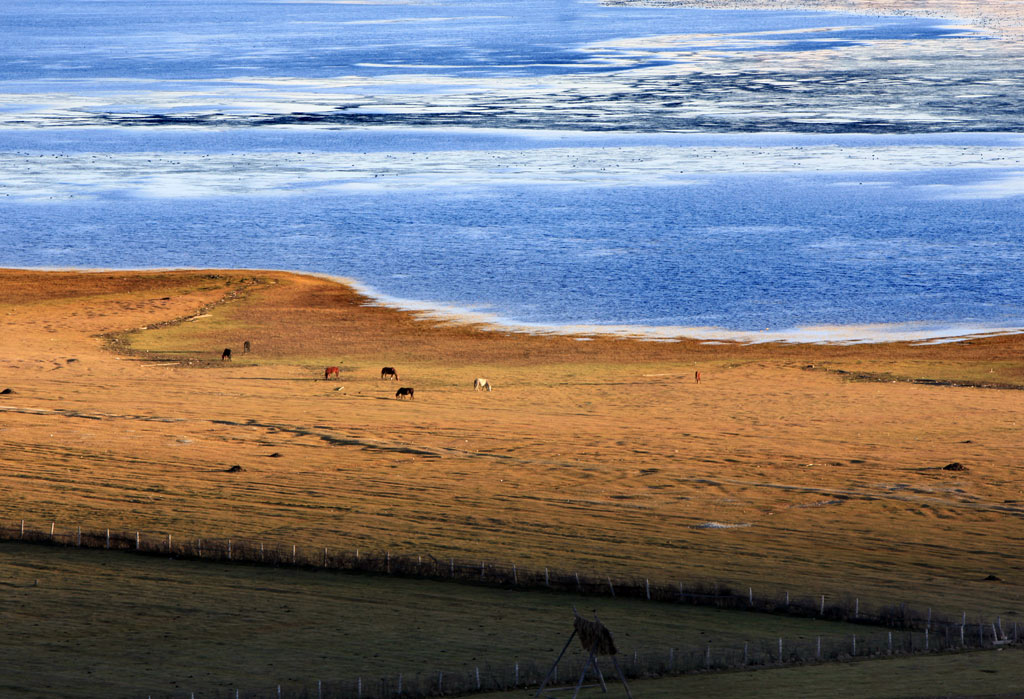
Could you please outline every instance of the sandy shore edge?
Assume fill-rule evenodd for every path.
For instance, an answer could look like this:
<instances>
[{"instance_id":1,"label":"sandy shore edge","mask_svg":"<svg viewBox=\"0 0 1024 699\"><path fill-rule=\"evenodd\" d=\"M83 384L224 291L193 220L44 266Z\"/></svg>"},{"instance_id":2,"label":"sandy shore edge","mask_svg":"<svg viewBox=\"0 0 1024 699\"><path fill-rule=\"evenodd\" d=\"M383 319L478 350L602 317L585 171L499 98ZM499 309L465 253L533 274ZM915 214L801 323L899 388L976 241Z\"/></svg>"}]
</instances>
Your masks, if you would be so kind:
<instances>
[{"instance_id":1,"label":"sandy shore edge","mask_svg":"<svg viewBox=\"0 0 1024 699\"><path fill-rule=\"evenodd\" d=\"M897 343L928 344L956 343L984 338L1024 334L1024 324L1015 322L996 324L944 321L909 321L894 323L835 325L812 325L789 328L742 330L702 326L653 326L628 324L548 323L525 322L480 310L453 304L404 298L390 295L354 278L331 274L289 269L230 269L195 267L166 267L135 269L118 268L0 267L0 274L13 271L131 275L135 274L193 272L216 274L286 274L323 279L347 288L368 299L368 304L412 314L419 320L474 327L481 331L543 336L565 336L584 341L597 337L618 338L652 342L675 342L694 341L704 344L795 344L841 345Z\"/></svg>"}]
</instances>

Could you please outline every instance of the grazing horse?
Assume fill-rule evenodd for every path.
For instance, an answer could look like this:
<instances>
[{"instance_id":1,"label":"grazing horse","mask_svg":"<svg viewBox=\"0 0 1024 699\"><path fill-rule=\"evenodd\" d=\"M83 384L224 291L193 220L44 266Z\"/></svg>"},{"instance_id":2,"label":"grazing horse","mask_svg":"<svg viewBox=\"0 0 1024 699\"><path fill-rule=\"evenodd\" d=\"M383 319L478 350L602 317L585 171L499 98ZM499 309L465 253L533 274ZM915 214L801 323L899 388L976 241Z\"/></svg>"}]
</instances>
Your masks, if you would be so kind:
<instances>
[{"instance_id":1,"label":"grazing horse","mask_svg":"<svg viewBox=\"0 0 1024 699\"><path fill-rule=\"evenodd\" d=\"M222 361L227 360L232 360L232 350L229 348L224 348L221 358Z\"/></svg>"},{"instance_id":2,"label":"grazing horse","mask_svg":"<svg viewBox=\"0 0 1024 699\"><path fill-rule=\"evenodd\" d=\"M390 379L399 380L399 375L394 367L383 367L381 370L381 380Z\"/></svg>"},{"instance_id":3,"label":"grazing horse","mask_svg":"<svg viewBox=\"0 0 1024 699\"><path fill-rule=\"evenodd\" d=\"M395 395L396 399L400 399L404 397L408 397L410 399L414 399L414 389L411 387L402 387L397 390Z\"/></svg>"},{"instance_id":4,"label":"grazing horse","mask_svg":"<svg viewBox=\"0 0 1024 699\"><path fill-rule=\"evenodd\" d=\"M324 376L325 380L329 380L332 376L336 378L340 379L340 368L336 366L330 366L325 369Z\"/></svg>"},{"instance_id":5,"label":"grazing horse","mask_svg":"<svg viewBox=\"0 0 1024 699\"><path fill-rule=\"evenodd\" d=\"M474 382L474 390L480 390L491 391L491 386L487 379L481 378L476 378Z\"/></svg>"},{"instance_id":6,"label":"grazing horse","mask_svg":"<svg viewBox=\"0 0 1024 699\"><path fill-rule=\"evenodd\" d=\"M251 350L251 345L249 340L245 340L243 344L243 353L249 353Z\"/></svg>"}]
</instances>

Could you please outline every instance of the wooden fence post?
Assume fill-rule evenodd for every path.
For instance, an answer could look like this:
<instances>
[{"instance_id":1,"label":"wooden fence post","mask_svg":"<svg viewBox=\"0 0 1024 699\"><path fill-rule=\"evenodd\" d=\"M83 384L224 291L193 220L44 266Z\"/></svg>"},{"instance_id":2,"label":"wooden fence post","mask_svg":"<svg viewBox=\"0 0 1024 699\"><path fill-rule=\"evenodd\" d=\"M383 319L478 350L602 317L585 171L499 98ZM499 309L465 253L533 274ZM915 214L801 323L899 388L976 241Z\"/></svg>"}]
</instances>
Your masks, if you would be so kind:
<instances>
[{"instance_id":1,"label":"wooden fence post","mask_svg":"<svg viewBox=\"0 0 1024 699\"><path fill-rule=\"evenodd\" d=\"M960 635L961 645L965 647L965 626L961 624L960 629Z\"/></svg>"},{"instance_id":2,"label":"wooden fence post","mask_svg":"<svg viewBox=\"0 0 1024 699\"><path fill-rule=\"evenodd\" d=\"M109 528L107 528L106 533L106 549L110 550L110 532Z\"/></svg>"},{"instance_id":3,"label":"wooden fence post","mask_svg":"<svg viewBox=\"0 0 1024 699\"><path fill-rule=\"evenodd\" d=\"M816 659L820 660L821 658L821 636L817 636L816 655Z\"/></svg>"},{"instance_id":4,"label":"wooden fence post","mask_svg":"<svg viewBox=\"0 0 1024 699\"><path fill-rule=\"evenodd\" d=\"M705 668L708 669L710 668L711 658L711 647L709 643L706 648L705 657Z\"/></svg>"},{"instance_id":5,"label":"wooden fence post","mask_svg":"<svg viewBox=\"0 0 1024 699\"><path fill-rule=\"evenodd\" d=\"M857 635L853 634L852 639L852 656L856 656L856 636Z\"/></svg>"},{"instance_id":6,"label":"wooden fence post","mask_svg":"<svg viewBox=\"0 0 1024 699\"><path fill-rule=\"evenodd\" d=\"M790 606L790 598L788 590L785 593L785 604L787 608Z\"/></svg>"},{"instance_id":7,"label":"wooden fence post","mask_svg":"<svg viewBox=\"0 0 1024 699\"><path fill-rule=\"evenodd\" d=\"M782 656L783 652L783 639L779 636L778 643L779 659L779 663L782 664L783 660Z\"/></svg>"},{"instance_id":8,"label":"wooden fence post","mask_svg":"<svg viewBox=\"0 0 1024 699\"><path fill-rule=\"evenodd\" d=\"M929 630L927 627L925 630L925 651L929 651L930 649L930 643Z\"/></svg>"},{"instance_id":9,"label":"wooden fence post","mask_svg":"<svg viewBox=\"0 0 1024 699\"><path fill-rule=\"evenodd\" d=\"M518 585L518 580L517 569L516 564L513 564L513 579L514 585Z\"/></svg>"},{"instance_id":10,"label":"wooden fence post","mask_svg":"<svg viewBox=\"0 0 1024 699\"><path fill-rule=\"evenodd\" d=\"M745 667L749 663L748 646L748 642L744 642L743 659L743 663Z\"/></svg>"},{"instance_id":11,"label":"wooden fence post","mask_svg":"<svg viewBox=\"0 0 1024 699\"><path fill-rule=\"evenodd\" d=\"M475 669L476 683L476 689L479 691L481 688L481 682L480 677L479 668L478 665Z\"/></svg>"},{"instance_id":12,"label":"wooden fence post","mask_svg":"<svg viewBox=\"0 0 1024 699\"><path fill-rule=\"evenodd\" d=\"M167 543L168 553L170 553L172 548L172 538L171 534L168 534Z\"/></svg>"},{"instance_id":13,"label":"wooden fence post","mask_svg":"<svg viewBox=\"0 0 1024 699\"><path fill-rule=\"evenodd\" d=\"M518 686L519 682L519 664L516 660L514 668L514 682L513 687Z\"/></svg>"},{"instance_id":14,"label":"wooden fence post","mask_svg":"<svg viewBox=\"0 0 1024 699\"><path fill-rule=\"evenodd\" d=\"M400 672L398 676L397 690L397 694L401 697L402 691L403 676Z\"/></svg>"},{"instance_id":15,"label":"wooden fence post","mask_svg":"<svg viewBox=\"0 0 1024 699\"><path fill-rule=\"evenodd\" d=\"M390 574L390 551L386 551L386 573Z\"/></svg>"},{"instance_id":16,"label":"wooden fence post","mask_svg":"<svg viewBox=\"0 0 1024 699\"><path fill-rule=\"evenodd\" d=\"M548 567L545 567L545 585L546 587L550 587L549 578L549 574Z\"/></svg>"},{"instance_id":17,"label":"wooden fence post","mask_svg":"<svg viewBox=\"0 0 1024 699\"><path fill-rule=\"evenodd\" d=\"M318 688L318 699L322 699L322 680L318 680L317 684ZM400 688L399 691L400 693Z\"/></svg>"},{"instance_id":18,"label":"wooden fence post","mask_svg":"<svg viewBox=\"0 0 1024 699\"><path fill-rule=\"evenodd\" d=\"M748 587L748 602L749 606L753 606L752 587Z\"/></svg>"},{"instance_id":19,"label":"wooden fence post","mask_svg":"<svg viewBox=\"0 0 1024 699\"><path fill-rule=\"evenodd\" d=\"M820 616L824 616L825 596L821 594L820 613L819 611Z\"/></svg>"},{"instance_id":20,"label":"wooden fence post","mask_svg":"<svg viewBox=\"0 0 1024 699\"><path fill-rule=\"evenodd\" d=\"M578 573L579 572L575 572L575 578L578 592L579 591L581 591L581 586Z\"/></svg>"},{"instance_id":21,"label":"wooden fence post","mask_svg":"<svg viewBox=\"0 0 1024 699\"><path fill-rule=\"evenodd\" d=\"M888 655L892 655L893 651L892 638L892 633L890 630L888 633Z\"/></svg>"},{"instance_id":22,"label":"wooden fence post","mask_svg":"<svg viewBox=\"0 0 1024 699\"><path fill-rule=\"evenodd\" d=\"M646 598L649 602L651 598L650 591L650 586L649 579L645 579Z\"/></svg>"},{"instance_id":23,"label":"wooden fence post","mask_svg":"<svg viewBox=\"0 0 1024 699\"><path fill-rule=\"evenodd\" d=\"M293 566L296 562L296 545L293 544L292 559Z\"/></svg>"},{"instance_id":24,"label":"wooden fence post","mask_svg":"<svg viewBox=\"0 0 1024 699\"><path fill-rule=\"evenodd\" d=\"M227 546L227 554L228 560L232 560L232 544L231 539L228 539Z\"/></svg>"},{"instance_id":25,"label":"wooden fence post","mask_svg":"<svg viewBox=\"0 0 1024 699\"><path fill-rule=\"evenodd\" d=\"M140 550L140 544L141 546L140 537L140 533L141 532L137 531L136 536L136 551Z\"/></svg>"},{"instance_id":26,"label":"wooden fence post","mask_svg":"<svg viewBox=\"0 0 1024 699\"><path fill-rule=\"evenodd\" d=\"M327 567L328 552L328 548L326 546L324 549L323 567Z\"/></svg>"},{"instance_id":27,"label":"wooden fence post","mask_svg":"<svg viewBox=\"0 0 1024 699\"><path fill-rule=\"evenodd\" d=\"M51 522L50 534L51 542L54 538L54 536L55 522Z\"/></svg>"},{"instance_id":28,"label":"wooden fence post","mask_svg":"<svg viewBox=\"0 0 1024 699\"><path fill-rule=\"evenodd\" d=\"M453 558L450 558L450 575L453 579L454 577L454 562Z\"/></svg>"},{"instance_id":29,"label":"wooden fence post","mask_svg":"<svg viewBox=\"0 0 1024 699\"><path fill-rule=\"evenodd\" d=\"M20 536L20 538L24 539L25 527L25 521L23 518L21 521Z\"/></svg>"},{"instance_id":30,"label":"wooden fence post","mask_svg":"<svg viewBox=\"0 0 1024 699\"><path fill-rule=\"evenodd\" d=\"M855 618L859 618L859 598L855 598Z\"/></svg>"},{"instance_id":31,"label":"wooden fence post","mask_svg":"<svg viewBox=\"0 0 1024 699\"><path fill-rule=\"evenodd\" d=\"M614 590L614 589L610 576L607 579L611 595L614 599L616 596Z\"/></svg>"},{"instance_id":32,"label":"wooden fence post","mask_svg":"<svg viewBox=\"0 0 1024 699\"><path fill-rule=\"evenodd\" d=\"M201 539L197 539L197 545L198 557L202 559L202 543Z\"/></svg>"},{"instance_id":33,"label":"wooden fence post","mask_svg":"<svg viewBox=\"0 0 1024 699\"><path fill-rule=\"evenodd\" d=\"M361 698L362 692L362 681L360 676L358 679L357 677L357 697Z\"/></svg>"},{"instance_id":34,"label":"wooden fence post","mask_svg":"<svg viewBox=\"0 0 1024 699\"><path fill-rule=\"evenodd\" d=\"M76 545L80 547L81 545L81 526L77 526L77 534Z\"/></svg>"}]
</instances>

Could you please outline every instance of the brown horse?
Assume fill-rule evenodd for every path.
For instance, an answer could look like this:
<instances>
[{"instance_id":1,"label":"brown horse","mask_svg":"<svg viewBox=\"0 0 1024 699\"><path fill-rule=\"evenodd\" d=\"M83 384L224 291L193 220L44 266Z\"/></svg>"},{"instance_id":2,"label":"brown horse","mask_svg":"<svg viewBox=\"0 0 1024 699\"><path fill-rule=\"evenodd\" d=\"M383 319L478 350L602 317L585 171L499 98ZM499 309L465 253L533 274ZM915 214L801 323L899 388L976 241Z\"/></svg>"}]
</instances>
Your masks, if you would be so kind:
<instances>
[{"instance_id":1,"label":"brown horse","mask_svg":"<svg viewBox=\"0 0 1024 699\"><path fill-rule=\"evenodd\" d=\"M245 340L243 344L243 354L245 353L249 353L251 350L251 344L249 340Z\"/></svg>"},{"instance_id":2,"label":"brown horse","mask_svg":"<svg viewBox=\"0 0 1024 699\"><path fill-rule=\"evenodd\" d=\"M232 360L232 350L229 348L224 348L221 359L222 361L227 360Z\"/></svg>"},{"instance_id":3,"label":"brown horse","mask_svg":"<svg viewBox=\"0 0 1024 699\"><path fill-rule=\"evenodd\" d=\"M394 367L383 367L381 370L381 380L390 379L399 380L399 375Z\"/></svg>"},{"instance_id":4,"label":"brown horse","mask_svg":"<svg viewBox=\"0 0 1024 699\"><path fill-rule=\"evenodd\" d=\"M324 376L325 380L328 380L333 377L340 379L340 368L336 366L330 366L325 369Z\"/></svg>"},{"instance_id":5,"label":"brown horse","mask_svg":"<svg viewBox=\"0 0 1024 699\"><path fill-rule=\"evenodd\" d=\"M414 399L414 389L411 387L402 387L397 390L395 395L396 399L400 399L404 397L408 397L410 399Z\"/></svg>"}]
</instances>

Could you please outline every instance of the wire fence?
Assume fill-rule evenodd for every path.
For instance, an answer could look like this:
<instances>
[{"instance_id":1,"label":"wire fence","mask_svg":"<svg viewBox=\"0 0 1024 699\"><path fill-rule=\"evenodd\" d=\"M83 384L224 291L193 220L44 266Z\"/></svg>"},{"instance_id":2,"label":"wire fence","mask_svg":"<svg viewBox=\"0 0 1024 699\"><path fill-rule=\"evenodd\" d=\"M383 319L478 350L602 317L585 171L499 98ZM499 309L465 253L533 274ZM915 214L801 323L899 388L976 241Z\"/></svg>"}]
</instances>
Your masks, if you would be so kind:
<instances>
[{"instance_id":1,"label":"wire fence","mask_svg":"<svg viewBox=\"0 0 1024 699\"><path fill-rule=\"evenodd\" d=\"M972 626L946 630L941 633L873 630L865 634L794 639L764 639L737 647L694 646L621 653L616 657L627 680L679 676L698 673L743 670L929 653L958 652L997 647L1017 641L1012 635L1004 638L986 628L976 629ZM360 677L353 680L327 681L262 688L235 689L205 692L200 696L230 699L310 699L421 699L538 687L551 669L550 663L532 661L484 665L452 672L440 671L385 677ZM563 660L546 692L577 685L588 659L578 656ZM613 689L617 679L607 659L599 659L604 679ZM200 694L179 692L165 696L196 699ZM588 667L585 682L592 684L598 679Z\"/></svg>"},{"instance_id":2,"label":"wire fence","mask_svg":"<svg viewBox=\"0 0 1024 699\"><path fill-rule=\"evenodd\" d=\"M430 555L414 555L237 539L178 537L140 532L58 527L54 521L44 528L30 526L23 520L13 525L0 523L0 540L68 547L115 550L206 561L321 570L355 571L419 579L452 581L497 587L557 591L600 597L649 600L658 603L686 604L818 618L863 625L863 633L837 638L757 640L739 648L677 647L656 651L635 651L618 656L628 679L793 664L842 661L857 658L993 648L1019 642L1021 630L1017 621L968 619L966 611L955 617L900 603L869 608L853 595L836 599L825 595L791 597L789 593L756 594L750 586L745 591L707 582L664 582L561 570L440 558ZM312 685L283 685L269 689L205 691L202 697L232 697L250 699L269 697L306 697L356 699L381 699L449 696L539 686L550 667L533 661L488 665L461 670L338 681L318 681ZM565 661L559 671L576 682L584 663L583 657Z\"/></svg>"}]
</instances>

